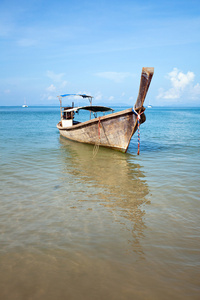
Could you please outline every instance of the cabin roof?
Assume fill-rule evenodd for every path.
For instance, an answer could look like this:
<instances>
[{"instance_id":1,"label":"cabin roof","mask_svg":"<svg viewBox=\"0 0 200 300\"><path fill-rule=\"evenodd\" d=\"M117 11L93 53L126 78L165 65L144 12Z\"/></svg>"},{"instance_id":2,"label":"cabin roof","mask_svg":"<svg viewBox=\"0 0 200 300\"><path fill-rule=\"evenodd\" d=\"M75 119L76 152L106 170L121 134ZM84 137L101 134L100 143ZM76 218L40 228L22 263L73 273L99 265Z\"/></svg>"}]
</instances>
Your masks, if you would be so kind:
<instances>
[{"instance_id":1,"label":"cabin roof","mask_svg":"<svg viewBox=\"0 0 200 300\"><path fill-rule=\"evenodd\" d=\"M61 95L57 97L61 97L74 96L81 96L83 98L94 98L92 96L84 94L63 94L65 95Z\"/></svg>"},{"instance_id":2,"label":"cabin roof","mask_svg":"<svg viewBox=\"0 0 200 300\"><path fill-rule=\"evenodd\" d=\"M113 109L108 107L102 106L84 106L80 107L76 107L68 109L64 109L63 112L69 112L73 111L86 110L94 112L100 112L113 111Z\"/></svg>"}]
</instances>

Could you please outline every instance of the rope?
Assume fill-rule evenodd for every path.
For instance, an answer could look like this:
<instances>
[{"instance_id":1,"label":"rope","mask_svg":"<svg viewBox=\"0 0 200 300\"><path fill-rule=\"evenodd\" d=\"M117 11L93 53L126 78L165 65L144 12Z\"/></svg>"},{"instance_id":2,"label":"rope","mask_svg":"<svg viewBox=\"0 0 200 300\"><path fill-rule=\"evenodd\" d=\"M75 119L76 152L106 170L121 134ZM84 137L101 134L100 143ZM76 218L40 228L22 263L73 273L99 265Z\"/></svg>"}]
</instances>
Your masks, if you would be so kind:
<instances>
[{"instance_id":1,"label":"rope","mask_svg":"<svg viewBox=\"0 0 200 300\"><path fill-rule=\"evenodd\" d=\"M140 113L136 112L134 106L133 108L133 112L137 115L137 119L138 131L138 148L137 155L141 154L140 153L140 119L141 117L139 116L145 112L143 111Z\"/></svg>"},{"instance_id":2,"label":"rope","mask_svg":"<svg viewBox=\"0 0 200 300\"><path fill-rule=\"evenodd\" d=\"M98 129L99 140L100 142L100 129L101 125L100 121L100 117L99 116Z\"/></svg>"},{"instance_id":3,"label":"rope","mask_svg":"<svg viewBox=\"0 0 200 300\"><path fill-rule=\"evenodd\" d=\"M137 155L141 154L140 153L140 126L139 128L140 124L140 115L137 115L138 129L138 148Z\"/></svg>"},{"instance_id":4,"label":"rope","mask_svg":"<svg viewBox=\"0 0 200 300\"><path fill-rule=\"evenodd\" d=\"M100 143L100 129L101 127L100 118L99 116L98 127L98 136L99 138L97 143L95 143L93 150L93 160L95 158L98 152Z\"/></svg>"}]
</instances>

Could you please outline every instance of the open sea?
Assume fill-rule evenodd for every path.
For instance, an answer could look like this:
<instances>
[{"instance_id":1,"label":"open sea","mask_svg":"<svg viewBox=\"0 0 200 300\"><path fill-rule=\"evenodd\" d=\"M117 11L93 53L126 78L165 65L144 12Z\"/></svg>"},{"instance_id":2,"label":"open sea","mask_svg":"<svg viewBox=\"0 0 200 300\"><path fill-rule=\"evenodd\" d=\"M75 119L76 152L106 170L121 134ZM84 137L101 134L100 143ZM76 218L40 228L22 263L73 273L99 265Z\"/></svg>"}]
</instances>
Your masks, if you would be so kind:
<instances>
[{"instance_id":1,"label":"open sea","mask_svg":"<svg viewBox=\"0 0 200 300\"><path fill-rule=\"evenodd\" d=\"M61 138L56 125L60 119L60 111L58 107L0 107L0 300L131 300L200 299L200 108L146 108L147 121L140 127L141 142L140 155L137 155L137 134L132 138L127 154L99 147L97 155L93 156L93 146L81 144ZM86 115L80 113L83 121ZM114 108L118 111L124 108Z\"/></svg>"}]
</instances>

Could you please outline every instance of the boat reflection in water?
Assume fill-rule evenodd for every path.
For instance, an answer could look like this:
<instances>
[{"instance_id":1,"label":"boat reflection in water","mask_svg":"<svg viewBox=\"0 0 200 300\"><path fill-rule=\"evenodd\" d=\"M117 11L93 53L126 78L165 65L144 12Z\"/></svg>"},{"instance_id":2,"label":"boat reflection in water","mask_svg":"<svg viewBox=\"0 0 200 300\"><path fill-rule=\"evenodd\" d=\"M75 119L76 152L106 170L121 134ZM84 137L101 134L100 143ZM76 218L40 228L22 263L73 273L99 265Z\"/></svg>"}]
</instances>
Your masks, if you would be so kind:
<instances>
[{"instance_id":1,"label":"boat reflection in water","mask_svg":"<svg viewBox=\"0 0 200 300\"><path fill-rule=\"evenodd\" d=\"M76 199L75 204L75 208L79 204L84 202L87 207L93 206L93 211L96 211L100 206L106 208L106 212L109 211L122 230L128 231L126 243L130 245L132 250L142 255L142 249L140 244L140 240L143 236L143 232L145 228L144 217L145 213L144 206L151 202L146 198L149 192L144 174L141 170L140 165L133 162L133 156L129 154L125 155L119 152L112 151L108 149L99 148L97 155L93 158L93 146L79 143L68 140L64 138L60 137L61 149L63 152L62 179L65 185L73 184L73 188L80 191L82 199ZM100 219L104 218L101 211Z\"/></svg>"}]
</instances>

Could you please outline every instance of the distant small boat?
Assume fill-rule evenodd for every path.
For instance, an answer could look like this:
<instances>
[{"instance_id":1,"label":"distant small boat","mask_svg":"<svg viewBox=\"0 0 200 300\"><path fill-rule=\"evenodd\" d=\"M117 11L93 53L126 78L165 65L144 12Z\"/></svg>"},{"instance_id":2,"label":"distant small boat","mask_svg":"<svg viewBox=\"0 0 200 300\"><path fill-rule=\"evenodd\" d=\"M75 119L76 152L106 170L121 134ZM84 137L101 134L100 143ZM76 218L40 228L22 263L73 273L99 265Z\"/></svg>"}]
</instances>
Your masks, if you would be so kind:
<instances>
[{"instance_id":1,"label":"distant small boat","mask_svg":"<svg viewBox=\"0 0 200 300\"><path fill-rule=\"evenodd\" d=\"M127 151L130 141L137 129L139 124L145 122L146 118L144 113L145 109L143 105L151 80L154 72L154 68L143 68L142 71L139 92L137 100L134 107L119 112L113 113L113 109L103 106L92 106L92 96L84 95L77 95L88 99L90 103L90 106L74 107L73 103L71 107L62 107L62 98L69 96L78 96L75 94L67 94L58 96L60 104L61 121L56 125L61 135L68 139L83 143L97 145L113 149L123 152ZM74 121L75 112L81 111L79 110L86 110L90 112L90 120L83 122ZM97 116L97 112L106 112L111 111L112 113L98 117ZM91 113L94 113L94 119L91 119Z\"/></svg>"},{"instance_id":2,"label":"distant small boat","mask_svg":"<svg viewBox=\"0 0 200 300\"><path fill-rule=\"evenodd\" d=\"M147 108L152 108L152 104L151 106L150 101L149 99L149 105L148 103Z\"/></svg>"},{"instance_id":3,"label":"distant small boat","mask_svg":"<svg viewBox=\"0 0 200 300\"><path fill-rule=\"evenodd\" d=\"M22 105L23 108L27 108L28 106L26 103L26 98L24 101L24 105Z\"/></svg>"}]
</instances>

